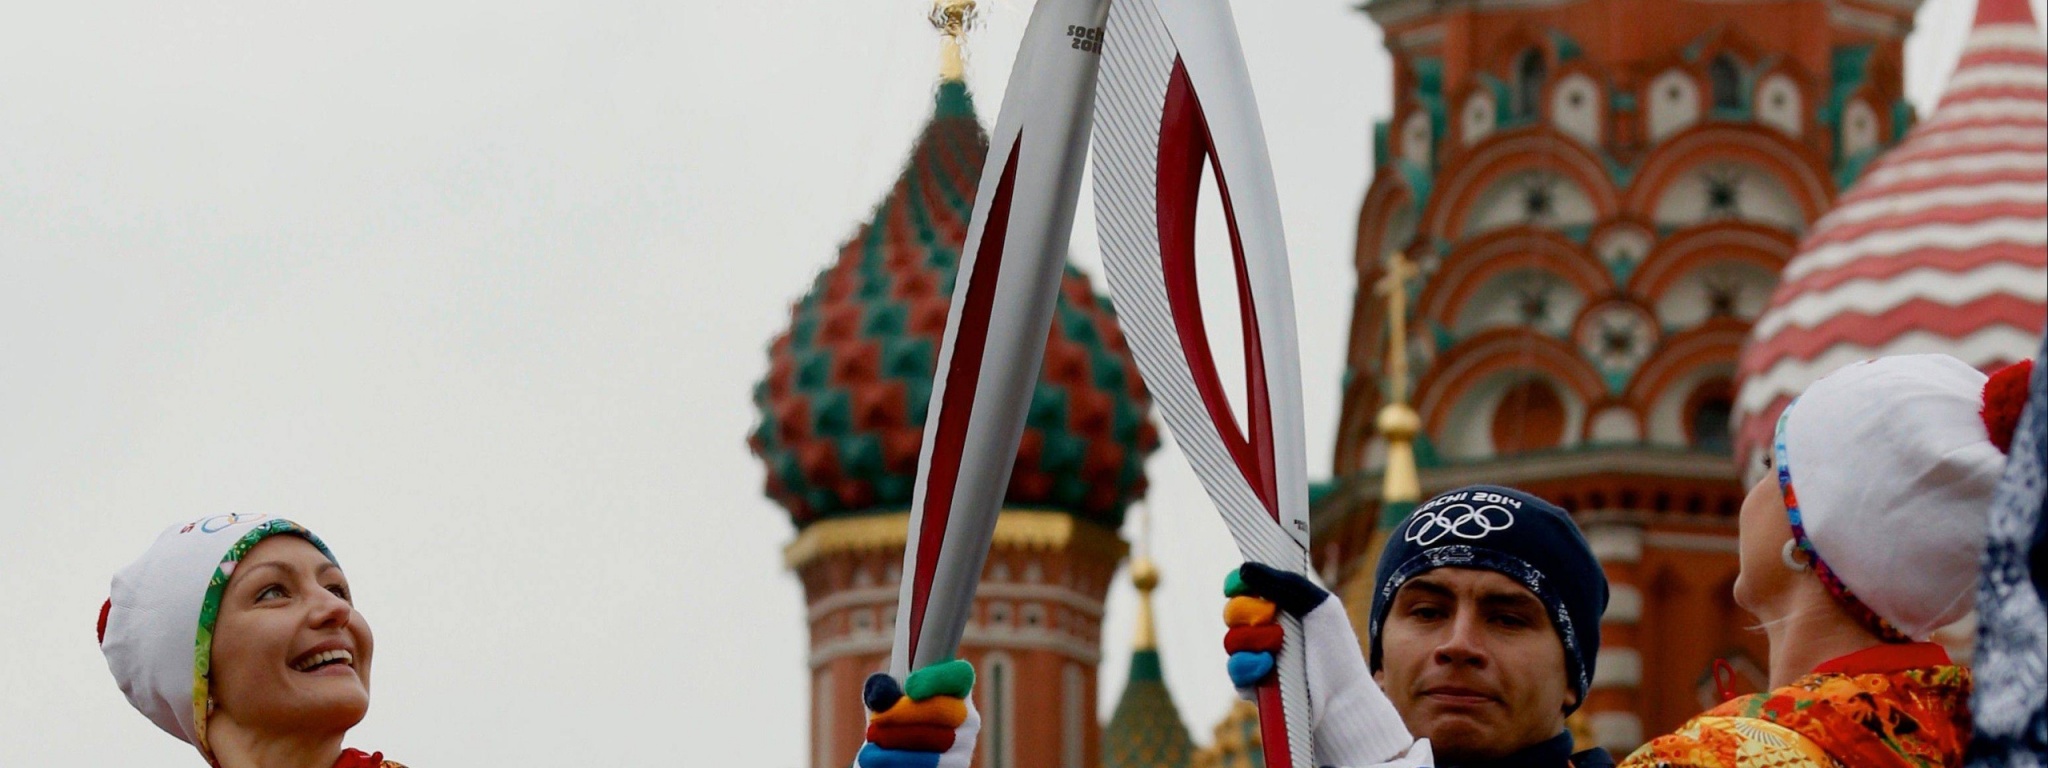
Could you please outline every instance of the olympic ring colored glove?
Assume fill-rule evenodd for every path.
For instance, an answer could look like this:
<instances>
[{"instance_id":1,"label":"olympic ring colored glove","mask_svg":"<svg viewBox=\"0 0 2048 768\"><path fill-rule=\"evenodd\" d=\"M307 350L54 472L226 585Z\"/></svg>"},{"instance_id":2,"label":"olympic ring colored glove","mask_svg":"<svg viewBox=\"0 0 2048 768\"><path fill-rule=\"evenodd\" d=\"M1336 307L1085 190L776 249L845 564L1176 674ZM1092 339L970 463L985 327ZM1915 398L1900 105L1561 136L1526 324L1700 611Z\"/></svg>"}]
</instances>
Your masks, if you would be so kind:
<instances>
[{"instance_id":1,"label":"olympic ring colored glove","mask_svg":"<svg viewBox=\"0 0 2048 768\"><path fill-rule=\"evenodd\" d=\"M1282 611L1301 620L1309 687L1315 764L1341 766L1424 766L1434 764L1427 741L1414 739L1387 697L1370 675L1357 637L1341 601L1303 576L1249 561L1226 578L1224 619L1228 629L1224 642L1229 676L1243 698L1252 699L1252 688L1271 674L1284 637L1277 613Z\"/></svg>"},{"instance_id":2,"label":"olympic ring colored glove","mask_svg":"<svg viewBox=\"0 0 2048 768\"><path fill-rule=\"evenodd\" d=\"M976 677L972 666L962 659L932 665L912 673L901 686L887 673L872 674L864 683L863 700L869 713L866 740L857 757L856 768L969 768L981 722L970 695Z\"/></svg>"}]
</instances>

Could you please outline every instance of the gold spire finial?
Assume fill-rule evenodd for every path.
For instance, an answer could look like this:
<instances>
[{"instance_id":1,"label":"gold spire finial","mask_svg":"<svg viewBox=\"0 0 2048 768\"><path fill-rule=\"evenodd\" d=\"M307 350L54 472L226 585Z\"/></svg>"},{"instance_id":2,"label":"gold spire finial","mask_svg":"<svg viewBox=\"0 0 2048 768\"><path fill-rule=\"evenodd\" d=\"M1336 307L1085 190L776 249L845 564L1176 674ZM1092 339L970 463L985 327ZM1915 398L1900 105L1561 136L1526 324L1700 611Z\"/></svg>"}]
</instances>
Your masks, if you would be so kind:
<instances>
[{"instance_id":1,"label":"gold spire finial","mask_svg":"<svg viewBox=\"0 0 2048 768\"><path fill-rule=\"evenodd\" d=\"M1159 583L1160 575L1157 567L1150 557L1151 519L1149 510L1145 510L1140 519L1140 529L1139 546L1132 560L1131 578L1139 593L1139 602L1133 652L1155 650L1157 646L1152 599L1152 593Z\"/></svg>"},{"instance_id":2,"label":"gold spire finial","mask_svg":"<svg viewBox=\"0 0 2048 768\"><path fill-rule=\"evenodd\" d=\"M935 0L929 19L933 26L944 34L945 40L942 50L941 77L948 81L960 81L964 79L964 64L963 47L965 34L977 20L976 0Z\"/></svg>"},{"instance_id":3,"label":"gold spire finial","mask_svg":"<svg viewBox=\"0 0 2048 768\"><path fill-rule=\"evenodd\" d=\"M1407 314L1407 281L1420 272L1415 264L1397 250L1387 256L1385 273L1374 289L1385 296L1388 315L1388 345L1385 365L1388 387L1386 402L1377 415L1377 427L1386 442L1386 464L1383 474L1382 505L1402 502L1413 503L1421 500L1419 477L1411 442L1420 431L1419 416L1408 403Z\"/></svg>"}]
</instances>

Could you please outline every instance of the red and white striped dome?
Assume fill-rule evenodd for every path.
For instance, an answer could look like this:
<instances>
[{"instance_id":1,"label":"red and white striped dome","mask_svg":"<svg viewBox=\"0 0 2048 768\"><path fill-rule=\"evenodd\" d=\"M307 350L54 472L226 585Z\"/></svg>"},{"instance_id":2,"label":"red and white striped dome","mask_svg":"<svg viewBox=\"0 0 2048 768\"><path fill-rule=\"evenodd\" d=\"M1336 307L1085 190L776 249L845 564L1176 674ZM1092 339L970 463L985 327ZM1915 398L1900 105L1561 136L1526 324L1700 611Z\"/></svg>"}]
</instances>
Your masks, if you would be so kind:
<instances>
[{"instance_id":1,"label":"red and white striped dome","mask_svg":"<svg viewBox=\"0 0 2048 768\"><path fill-rule=\"evenodd\" d=\"M1846 364L1883 355L1941 352L1986 369L2023 359L2037 350L2048 315L2048 55L2027 0L1980 0L1972 31L1937 110L1874 163L1817 223L1785 269L1767 310L1759 317L1739 362L1734 421L1737 457L1751 481L1760 475L1757 460L1786 404L1813 381Z\"/></svg>"}]
</instances>

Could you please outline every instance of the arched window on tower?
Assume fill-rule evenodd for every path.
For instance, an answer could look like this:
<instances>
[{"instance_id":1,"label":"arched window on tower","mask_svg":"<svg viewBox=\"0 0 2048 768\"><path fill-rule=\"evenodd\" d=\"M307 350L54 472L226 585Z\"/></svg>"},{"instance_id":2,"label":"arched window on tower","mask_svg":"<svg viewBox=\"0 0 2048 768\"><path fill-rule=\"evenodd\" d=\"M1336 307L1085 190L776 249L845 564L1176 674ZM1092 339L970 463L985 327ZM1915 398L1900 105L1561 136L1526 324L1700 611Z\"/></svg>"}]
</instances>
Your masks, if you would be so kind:
<instances>
[{"instance_id":1,"label":"arched window on tower","mask_svg":"<svg viewBox=\"0 0 2048 768\"><path fill-rule=\"evenodd\" d=\"M1533 119L1539 116L1544 85L1547 77L1547 65L1540 49L1532 48L1523 53L1518 60L1516 71L1516 87L1514 105L1514 112L1517 117Z\"/></svg>"},{"instance_id":2,"label":"arched window on tower","mask_svg":"<svg viewBox=\"0 0 2048 768\"><path fill-rule=\"evenodd\" d=\"M1744 106L1741 69L1731 55L1724 53L1715 57L1710 64L1708 70L1713 109L1718 111L1739 110Z\"/></svg>"},{"instance_id":3,"label":"arched window on tower","mask_svg":"<svg viewBox=\"0 0 2048 768\"><path fill-rule=\"evenodd\" d=\"M1558 447L1564 436L1567 417L1565 405L1554 389L1541 379L1529 378L1509 387L1496 407L1493 418L1491 432L1495 454L1503 456L1522 452Z\"/></svg>"},{"instance_id":4,"label":"arched window on tower","mask_svg":"<svg viewBox=\"0 0 2048 768\"><path fill-rule=\"evenodd\" d=\"M1063 670L1062 755L1062 768L1082 768L1085 764L1085 715L1082 704L1085 686L1084 674L1079 665L1069 662Z\"/></svg>"},{"instance_id":5,"label":"arched window on tower","mask_svg":"<svg viewBox=\"0 0 2048 768\"><path fill-rule=\"evenodd\" d=\"M980 745L982 751L980 765L986 768L1015 768L1014 702L1016 681L1014 663L1006 654L995 652L984 656L974 693L980 697L978 708L983 718Z\"/></svg>"},{"instance_id":6,"label":"arched window on tower","mask_svg":"<svg viewBox=\"0 0 2048 768\"><path fill-rule=\"evenodd\" d=\"M1700 450L1726 454L1732 452L1732 437L1730 425L1734 390L1732 383L1723 377L1701 384L1688 398L1683 411L1688 439L1693 447Z\"/></svg>"},{"instance_id":7,"label":"arched window on tower","mask_svg":"<svg viewBox=\"0 0 2048 768\"><path fill-rule=\"evenodd\" d=\"M814 681L813 726L812 742L815 754L814 764L824 766L835 765L836 758L832 750L834 730L839 724L834 721L833 703L837 700L829 671L821 669L816 672Z\"/></svg>"}]
</instances>

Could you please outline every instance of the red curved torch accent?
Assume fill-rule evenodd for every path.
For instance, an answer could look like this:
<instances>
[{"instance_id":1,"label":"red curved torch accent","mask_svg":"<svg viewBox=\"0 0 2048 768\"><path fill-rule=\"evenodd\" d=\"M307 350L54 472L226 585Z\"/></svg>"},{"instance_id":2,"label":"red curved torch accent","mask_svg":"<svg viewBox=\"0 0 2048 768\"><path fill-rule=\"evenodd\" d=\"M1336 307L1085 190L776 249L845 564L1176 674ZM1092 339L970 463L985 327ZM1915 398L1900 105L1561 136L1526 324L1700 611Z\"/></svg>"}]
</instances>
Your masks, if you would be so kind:
<instances>
[{"instance_id":1,"label":"red curved torch accent","mask_svg":"<svg viewBox=\"0 0 2048 768\"><path fill-rule=\"evenodd\" d=\"M1196 387L1225 446L1239 470L1277 524L1279 515L1269 396L1260 339L1257 307L1250 293L1245 257L1227 181L1215 153L1214 141L1182 60L1176 58L1169 80L1161 124L1157 184L1157 212L1164 283L1175 328ZM1199 297L1195 260L1196 206L1205 161L1214 169L1231 241L1243 331L1249 435L1240 429L1226 399L1207 338ZM1277 672L1255 686L1266 766L1293 766Z\"/></svg>"},{"instance_id":2,"label":"red curved torch accent","mask_svg":"<svg viewBox=\"0 0 2048 768\"><path fill-rule=\"evenodd\" d=\"M918 560L915 566L912 601L909 610L908 659L915 659L927 606L944 543L964 445L983 362L994 296L1006 239L1021 139L1020 133L1011 149L993 199L961 309L953 346L954 354L945 373L945 396L937 415L935 447L932 452L918 537Z\"/></svg>"},{"instance_id":3,"label":"red curved torch accent","mask_svg":"<svg viewBox=\"0 0 2048 768\"><path fill-rule=\"evenodd\" d=\"M1175 326L1196 386L1224 444L1247 481L1277 522L1277 480L1274 465L1269 398L1260 339L1257 309L1250 294L1246 263L1227 178L1222 173L1203 112L1181 61L1177 58L1168 83L1160 137L1157 210L1165 287ZM1249 435L1240 429L1224 395L1208 341L1200 305L1195 264L1196 207L1205 160L1214 169L1231 242L1239 296L1247 380Z\"/></svg>"}]
</instances>

